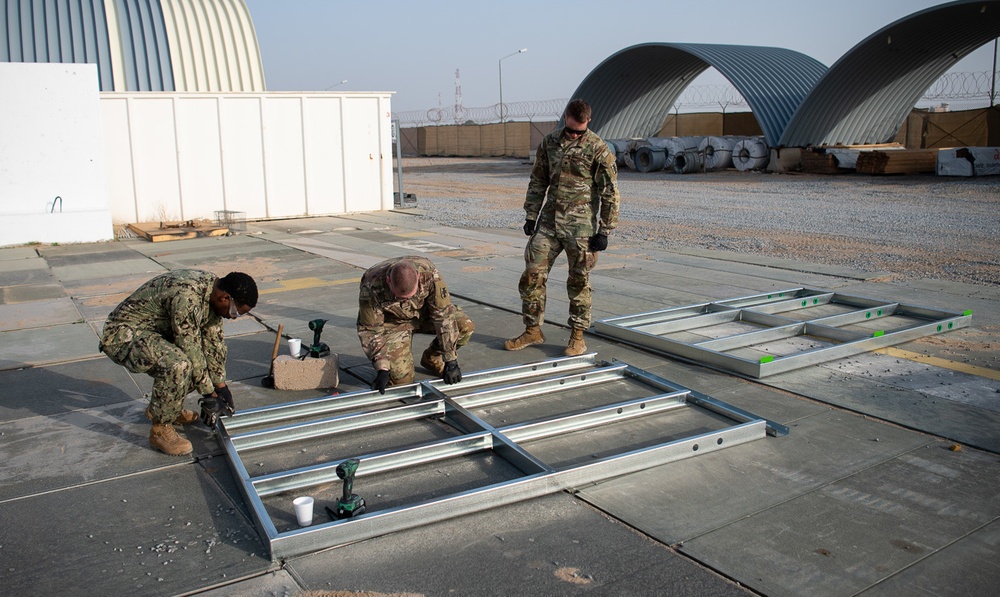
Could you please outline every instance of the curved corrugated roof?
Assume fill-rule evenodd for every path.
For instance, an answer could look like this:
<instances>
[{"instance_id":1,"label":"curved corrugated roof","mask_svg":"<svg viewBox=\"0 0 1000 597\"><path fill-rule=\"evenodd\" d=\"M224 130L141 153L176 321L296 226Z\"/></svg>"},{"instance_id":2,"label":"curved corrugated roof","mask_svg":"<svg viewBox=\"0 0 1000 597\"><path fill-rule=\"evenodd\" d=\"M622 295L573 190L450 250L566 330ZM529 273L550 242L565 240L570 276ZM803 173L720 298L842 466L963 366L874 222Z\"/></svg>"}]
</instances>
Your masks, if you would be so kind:
<instances>
[{"instance_id":1,"label":"curved corrugated roof","mask_svg":"<svg viewBox=\"0 0 1000 597\"><path fill-rule=\"evenodd\" d=\"M244 0L75 0L68 2L53 0L0 0L0 62L60 62L97 64L101 91L265 91L263 67L251 17Z\"/></svg>"},{"instance_id":2,"label":"curved corrugated roof","mask_svg":"<svg viewBox=\"0 0 1000 597\"><path fill-rule=\"evenodd\" d=\"M876 32L855 46L832 66L799 107L780 138L779 145L793 147L832 145L874 144L891 141L918 100L934 82L963 57L1000 35L1000 0L961 0L927 9L905 17Z\"/></svg>"},{"instance_id":3,"label":"curved corrugated roof","mask_svg":"<svg viewBox=\"0 0 1000 597\"><path fill-rule=\"evenodd\" d=\"M109 47L109 33L103 0L81 0L71 3L57 3L40 0L2 0L0 14L0 62L93 63L98 65L100 90L113 90L111 55Z\"/></svg>"},{"instance_id":4,"label":"curved corrugated roof","mask_svg":"<svg viewBox=\"0 0 1000 597\"><path fill-rule=\"evenodd\" d=\"M577 88L573 97L586 99L593 109L592 129L604 138L642 137L655 135L678 97L695 78L709 67L714 67L739 91L750 106L769 144L776 143L789 120L810 89L825 73L826 67L815 59L791 50L771 47L675 43L645 43L621 50L598 65Z\"/></svg>"}]
</instances>

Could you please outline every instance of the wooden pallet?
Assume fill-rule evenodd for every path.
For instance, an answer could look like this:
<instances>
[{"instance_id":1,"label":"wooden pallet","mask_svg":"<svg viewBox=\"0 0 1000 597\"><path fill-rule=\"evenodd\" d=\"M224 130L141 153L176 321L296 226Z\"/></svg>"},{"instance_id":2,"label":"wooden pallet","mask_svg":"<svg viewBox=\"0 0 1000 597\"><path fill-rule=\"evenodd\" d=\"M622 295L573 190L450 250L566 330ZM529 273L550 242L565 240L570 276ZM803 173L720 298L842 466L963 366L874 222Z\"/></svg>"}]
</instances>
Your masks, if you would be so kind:
<instances>
[{"instance_id":1,"label":"wooden pallet","mask_svg":"<svg viewBox=\"0 0 1000 597\"><path fill-rule=\"evenodd\" d=\"M212 225L206 220L190 220L185 222L164 222L128 224L128 228L139 236L153 242L157 242L205 237L226 236L230 228Z\"/></svg>"}]
</instances>

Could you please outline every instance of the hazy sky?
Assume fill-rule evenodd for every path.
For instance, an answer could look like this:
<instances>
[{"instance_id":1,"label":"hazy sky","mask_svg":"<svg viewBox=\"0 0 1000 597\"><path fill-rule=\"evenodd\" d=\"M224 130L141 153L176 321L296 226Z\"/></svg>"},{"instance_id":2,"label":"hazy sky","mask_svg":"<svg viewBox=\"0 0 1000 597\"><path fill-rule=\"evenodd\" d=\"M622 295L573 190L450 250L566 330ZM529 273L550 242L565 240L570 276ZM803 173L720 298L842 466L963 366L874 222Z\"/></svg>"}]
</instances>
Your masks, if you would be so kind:
<instances>
[{"instance_id":1,"label":"hazy sky","mask_svg":"<svg viewBox=\"0 0 1000 597\"><path fill-rule=\"evenodd\" d=\"M245 0L253 18L263 60L267 87L270 91L317 91L347 80L333 91L392 91L393 112L454 106L457 68L460 72L462 103L465 108L492 106L499 101L499 59L526 47L529 51L502 60L504 102L535 101L569 98L583 79L607 57L627 47L646 42L677 42L775 46L800 51L829 66L859 42L888 24L920 10L945 3L938 0L737 0L667 0L651 3L600 1L509 0L494 2L413 1ZM990 71L994 50L992 42L960 62L952 71ZM722 76L710 68L693 85L724 84Z\"/></svg>"}]
</instances>

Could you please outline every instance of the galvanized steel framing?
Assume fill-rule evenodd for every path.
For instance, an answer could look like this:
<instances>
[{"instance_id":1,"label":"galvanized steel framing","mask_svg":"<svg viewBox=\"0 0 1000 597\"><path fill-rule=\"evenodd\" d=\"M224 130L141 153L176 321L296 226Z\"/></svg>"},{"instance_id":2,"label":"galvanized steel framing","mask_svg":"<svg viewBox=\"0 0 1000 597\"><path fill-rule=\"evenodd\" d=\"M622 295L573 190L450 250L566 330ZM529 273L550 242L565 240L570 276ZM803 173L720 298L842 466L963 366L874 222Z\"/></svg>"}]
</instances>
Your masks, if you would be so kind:
<instances>
[{"instance_id":1,"label":"galvanized steel framing","mask_svg":"<svg viewBox=\"0 0 1000 597\"><path fill-rule=\"evenodd\" d=\"M644 348L757 378L825 362L968 326L971 321L971 311L955 312L912 306L814 289L795 288L780 291L602 320L595 323L594 331L598 334Z\"/></svg>"},{"instance_id":2,"label":"galvanized steel framing","mask_svg":"<svg viewBox=\"0 0 1000 597\"><path fill-rule=\"evenodd\" d=\"M219 422L217 431L262 540L269 546L272 559L286 558L553 493L670 462L712 452L771 435L785 435L786 427L623 363L598 361L594 353L466 374L461 383L446 387L439 379L388 389L384 395L363 391L247 410ZM347 457L361 460L357 479L486 452L519 470L516 478L441 497L384 509L369 496L367 513L355 518L326 522L302 528L273 520L263 500L271 496L283 496L281 502L291 511L291 494L319 486L337 483L336 467ZM657 435L652 444L564 466L544 462L526 443L621 422L655 415L670 416L683 409L700 409L726 426L680 438ZM333 461L250 476L247 458L256 456L255 450L367 429L384 429L396 423L434 418L458 433L455 437L371 454L347 454ZM547 400L560 393L603 392L600 396L620 397L610 385L625 381L636 386L644 396L497 427L475 413L479 408L518 401ZM363 480L354 485L363 493Z\"/></svg>"}]
</instances>

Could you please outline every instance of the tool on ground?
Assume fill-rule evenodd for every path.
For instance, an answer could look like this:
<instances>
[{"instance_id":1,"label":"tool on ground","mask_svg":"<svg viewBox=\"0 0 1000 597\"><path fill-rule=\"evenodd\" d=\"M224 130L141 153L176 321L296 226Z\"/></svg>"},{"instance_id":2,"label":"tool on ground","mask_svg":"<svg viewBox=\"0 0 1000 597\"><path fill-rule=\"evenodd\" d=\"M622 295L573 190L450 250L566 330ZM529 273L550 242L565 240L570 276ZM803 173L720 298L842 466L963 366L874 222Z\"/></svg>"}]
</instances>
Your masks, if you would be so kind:
<instances>
[{"instance_id":1,"label":"tool on ground","mask_svg":"<svg viewBox=\"0 0 1000 597\"><path fill-rule=\"evenodd\" d=\"M351 518L363 514L366 510L366 505L363 498L353 493L353 482L360 460L351 458L343 461L336 467L336 474L344 481L342 497L337 501L335 509L325 507L332 520Z\"/></svg>"},{"instance_id":2,"label":"tool on ground","mask_svg":"<svg viewBox=\"0 0 1000 597\"><path fill-rule=\"evenodd\" d=\"M314 358L321 358L329 355L331 351L328 345L320 341L320 337L324 326L327 320L323 319L314 319L309 322L307 327L314 332L313 344L309 348L308 355Z\"/></svg>"},{"instance_id":3,"label":"tool on ground","mask_svg":"<svg viewBox=\"0 0 1000 597\"><path fill-rule=\"evenodd\" d=\"M279 324L274 343L271 357L269 373L261 381L262 386L269 388L274 388L274 361L277 357L280 345L281 338L283 330L283 325Z\"/></svg>"}]
</instances>

